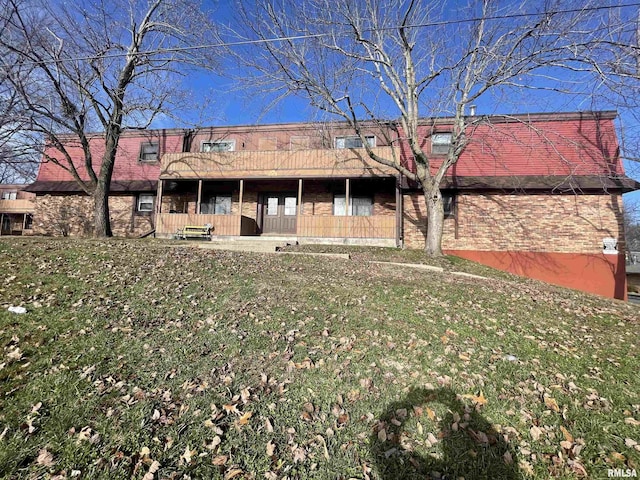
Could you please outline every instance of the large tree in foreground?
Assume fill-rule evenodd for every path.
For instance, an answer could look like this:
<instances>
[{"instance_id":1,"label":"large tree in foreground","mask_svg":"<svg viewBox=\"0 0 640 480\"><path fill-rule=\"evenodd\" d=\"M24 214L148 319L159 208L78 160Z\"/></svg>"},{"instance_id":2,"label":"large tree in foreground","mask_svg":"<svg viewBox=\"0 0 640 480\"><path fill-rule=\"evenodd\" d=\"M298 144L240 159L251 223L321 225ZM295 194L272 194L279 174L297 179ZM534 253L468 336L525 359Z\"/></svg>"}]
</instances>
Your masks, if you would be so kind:
<instances>
[{"instance_id":1,"label":"large tree in foreground","mask_svg":"<svg viewBox=\"0 0 640 480\"><path fill-rule=\"evenodd\" d=\"M252 42L245 49L234 49L238 59L254 73L250 83L284 96L290 94L302 96L318 109L346 122L361 139L369 158L396 170L419 185L424 193L427 215L426 253L440 256L444 218L441 181L465 149L478 118L470 116L470 107L490 95L505 97L511 91L526 89L575 94L574 82L590 79L590 68L576 56L587 45L598 41L603 31L598 20L601 10L582 1L519 2L471 1L465 8L455 1L373 0L239 0L240 23L233 33L243 40ZM364 139L367 128L379 121L383 128L390 120L398 124L400 134L415 161L415 169L409 169L399 156L381 157ZM425 142L425 122L435 117L451 117L451 138L446 156L433 157Z\"/></svg>"},{"instance_id":2,"label":"large tree in foreground","mask_svg":"<svg viewBox=\"0 0 640 480\"><path fill-rule=\"evenodd\" d=\"M159 114L169 112L179 90L178 79L188 65L211 63L195 57L193 52L181 48L202 43L207 17L188 0L116 0L111 2L88 0L80 3L42 0L0 0L0 20L4 26L0 40L0 63L8 93L24 116L19 134L32 136L33 143L42 142L58 151L43 160L54 162L70 173L84 191L94 199L95 236L111 236L108 196L119 140L122 132L128 128L145 128ZM104 131L99 158L95 158L90 133ZM70 145L81 148L83 156L80 162L69 153Z\"/></svg>"}]
</instances>

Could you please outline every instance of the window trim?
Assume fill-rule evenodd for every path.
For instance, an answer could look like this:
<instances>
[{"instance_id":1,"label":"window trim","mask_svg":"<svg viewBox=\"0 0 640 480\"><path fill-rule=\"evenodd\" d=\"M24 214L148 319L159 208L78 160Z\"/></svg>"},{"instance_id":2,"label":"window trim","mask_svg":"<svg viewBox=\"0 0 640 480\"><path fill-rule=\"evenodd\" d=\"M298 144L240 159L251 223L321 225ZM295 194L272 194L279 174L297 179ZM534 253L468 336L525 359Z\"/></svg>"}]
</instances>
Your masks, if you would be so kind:
<instances>
[{"instance_id":1,"label":"window trim","mask_svg":"<svg viewBox=\"0 0 640 480\"><path fill-rule=\"evenodd\" d=\"M136 213L141 214L149 214L154 212L155 205L156 195L152 193L139 193L136 198ZM148 209L141 209L141 204L148 204L149 201L142 202L143 197L151 197L151 208L147 210Z\"/></svg>"},{"instance_id":2,"label":"window trim","mask_svg":"<svg viewBox=\"0 0 640 480\"><path fill-rule=\"evenodd\" d=\"M436 132L431 135L431 153L434 155L447 155L451 144L452 138L452 132ZM436 143L435 140L438 136L442 137L447 135L448 139L447 143L442 142ZM440 146L442 148L436 148Z\"/></svg>"},{"instance_id":3,"label":"window trim","mask_svg":"<svg viewBox=\"0 0 640 480\"><path fill-rule=\"evenodd\" d=\"M158 141L151 141L147 142L140 143L139 162L146 163L151 163L158 162L160 158L160 145ZM145 156L144 148L148 146L155 146L155 158L151 159L146 159Z\"/></svg>"},{"instance_id":4,"label":"window trim","mask_svg":"<svg viewBox=\"0 0 640 480\"><path fill-rule=\"evenodd\" d=\"M364 145L357 147L339 147L338 144L339 139L354 139L361 140L360 136L356 135L343 135L339 136L334 136L334 148L337 149L365 148ZM377 139L376 135L364 135L364 139L373 139L372 145L369 146L374 149L377 145Z\"/></svg>"},{"instance_id":5,"label":"window trim","mask_svg":"<svg viewBox=\"0 0 640 480\"><path fill-rule=\"evenodd\" d=\"M231 152L236 151L236 139L229 139L227 140L202 140L200 146L200 153L220 153ZM209 144L213 145L218 144L229 144L231 148L227 150L213 150L205 151L204 148L205 144Z\"/></svg>"}]
</instances>

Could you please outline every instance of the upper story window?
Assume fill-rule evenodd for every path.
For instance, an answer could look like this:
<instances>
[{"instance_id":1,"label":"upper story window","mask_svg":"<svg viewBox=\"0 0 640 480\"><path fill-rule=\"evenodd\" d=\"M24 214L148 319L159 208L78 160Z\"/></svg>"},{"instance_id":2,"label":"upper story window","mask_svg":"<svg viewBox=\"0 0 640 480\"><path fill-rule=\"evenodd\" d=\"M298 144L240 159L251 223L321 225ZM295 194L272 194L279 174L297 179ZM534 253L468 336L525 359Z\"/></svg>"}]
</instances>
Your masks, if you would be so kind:
<instances>
[{"instance_id":1,"label":"upper story window","mask_svg":"<svg viewBox=\"0 0 640 480\"><path fill-rule=\"evenodd\" d=\"M225 140L223 141L203 141L201 144L201 152L226 152L235 150L235 140Z\"/></svg>"},{"instance_id":2,"label":"upper story window","mask_svg":"<svg viewBox=\"0 0 640 480\"><path fill-rule=\"evenodd\" d=\"M14 192L3 192L1 198L3 200L15 200L17 197L17 192L13 191Z\"/></svg>"},{"instance_id":3,"label":"upper story window","mask_svg":"<svg viewBox=\"0 0 640 480\"><path fill-rule=\"evenodd\" d=\"M159 146L159 142L149 142L141 144L140 155L140 162L154 162L158 161Z\"/></svg>"},{"instance_id":4,"label":"upper story window","mask_svg":"<svg viewBox=\"0 0 640 480\"><path fill-rule=\"evenodd\" d=\"M358 136L344 136L340 137L335 137L335 148L339 149L362 148L364 145L361 138ZM376 137L372 135L364 137L367 143L371 147L376 147Z\"/></svg>"},{"instance_id":5,"label":"upper story window","mask_svg":"<svg viewBox=\"0 0 640 480\"><path fill-rule=\"evenodd\" d=\"M451 145L452 137L451 133L436 133L431 136L432 147L431 150L432 154L447 154L449 150L449 146Z\"/></svg>"}]
</instances>

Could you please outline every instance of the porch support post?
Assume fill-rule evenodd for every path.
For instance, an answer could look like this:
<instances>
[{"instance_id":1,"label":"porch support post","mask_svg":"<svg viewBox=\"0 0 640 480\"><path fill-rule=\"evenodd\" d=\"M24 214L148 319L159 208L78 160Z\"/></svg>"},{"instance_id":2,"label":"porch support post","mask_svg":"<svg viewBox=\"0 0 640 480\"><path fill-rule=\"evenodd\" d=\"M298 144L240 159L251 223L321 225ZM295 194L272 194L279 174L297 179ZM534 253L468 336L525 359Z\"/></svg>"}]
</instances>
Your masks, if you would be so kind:
<instances>
[{"instance_id":1,"label":"porch support post","mask_svg":"<svg viewBox=\"0 0 640 480\"><path fill-rule=\"evenodd\" d=\"M22 230L21 235L24 235L24 231L26 227L26 222L27 214L25 213L23 213L23 215Z\"/></svg>"},{"instance_id":2,"label":"porch support post","mask_svg":"<svg viewBox=\"0 0 640 480\"><path fill-rule=\"evenodd\" d=\"M401 180L401 177L397 177L396 186L396 247L402 247L403 227L403 197L400 184Z\"/></svg>"},{"instance_id":3,"label":"porch support post","mask_svg":"<svg viewBox=\"0 0 640 480\"><path fill-rule=\"evenodd\" d=\"M350 180L348 177L345 182L345 216L347 217L349 216L350 194ZM351 224L348 218L345 218L346 226L345 233L346 237L351 237Z\"/></svg>"},{"instance_id":4,"label":"porch support post","mask_svg":"<svg viewBox=\"0 0 640 480\"><path fill-rule=\"evenodd\" d=\"M345 207L346 209L345 216L349 216L350 195L350 180L348 177L345 182Z\"/></svg>"},{"instance_id":5,"label":"porch support post","mask_svg":"<svg viewBox=\"0 0 640 480\"><path fill-rule=\"evenodd\" d=\"M158 180L157 195L156 206L156 210L157 214L162 213L162 204L163 184L163 180Z\"/></svg>"},{"instance_id":6,"label":"porch support post","mask_svg":"<svg viewBox=\"0 0 640 480\"><path fill-rule=\"evenodd\" d=\"M300 218L302 211L302 197L303 181L301 177L298 181L298 194L297 205L296 216L297 214L296 223L296 234L297 236L300 228Z\"/></svg>"},{"instance_id":7,"label":"porch support post","mask_svg":"<svg viewBox=\"0 0 640 480\"><path fill-rule=\"evenodd\" d=\"M202 185L203 181L200 179L198 182L197 200L196 207L196 214L200 214L201 203Z\"/></svg>"},{"instance_id":8,"label":"porch support post","mask_svg":"<svg viewBox=\"0 0 640 480\"><path fill-rule=\"evenodd\" d=\"M2 230L4 223L4 213L3 213L1 214L0 215L0 237L2 234Z\"/></svg>"},{"instance_id":9,"label":"porch support post","mask_svg":"<svg viewBox=\"0 0 640 480\"><path fill-rule=\"evenodd\" d=\"M240 178L239 183L239 216L238 235L242 235L242 224L243 206L244 184L244 180Z\"/></svg>"}]
</instances>

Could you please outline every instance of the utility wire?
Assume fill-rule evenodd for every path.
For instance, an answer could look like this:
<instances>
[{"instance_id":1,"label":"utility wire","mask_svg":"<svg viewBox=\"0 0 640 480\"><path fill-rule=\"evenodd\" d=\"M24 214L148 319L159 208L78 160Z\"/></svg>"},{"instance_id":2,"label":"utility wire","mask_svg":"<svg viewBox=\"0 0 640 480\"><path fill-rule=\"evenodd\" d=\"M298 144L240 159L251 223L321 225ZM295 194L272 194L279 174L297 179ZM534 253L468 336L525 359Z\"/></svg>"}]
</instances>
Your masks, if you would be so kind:
<instances>
[{"instance_id":1,"label":"utility wire","mask_svg":"<svg viewBox=\"0 0 640 480\"><path fill-rule=\"evenodd\" d=\"M196 50L210 49L258 44L274 43L286 41L295 41L305 39L319 38L327 36L346 36L351 33L324 33L299 35L250 40L246 40L199 45L158 49L134 53L116 53L94 56L68 57L70 58L21 62L21 65L39 65L102 59L117 58L129 56L139 56L166 53L177 53ZM447 20L402 26L407 29L423 28L470 23L482 20L502 20L543 15L553 15L570 13L589 12L621 8L640 7L640 2L618 5L609 5L561 10L550 12L536 12L477 17L455 20ZM399 26L392 27L368 28L362 30L367 32L376 31L397 30Z\"/></svg>"}]
</instances>

